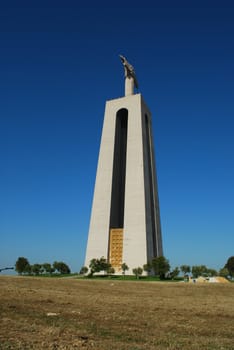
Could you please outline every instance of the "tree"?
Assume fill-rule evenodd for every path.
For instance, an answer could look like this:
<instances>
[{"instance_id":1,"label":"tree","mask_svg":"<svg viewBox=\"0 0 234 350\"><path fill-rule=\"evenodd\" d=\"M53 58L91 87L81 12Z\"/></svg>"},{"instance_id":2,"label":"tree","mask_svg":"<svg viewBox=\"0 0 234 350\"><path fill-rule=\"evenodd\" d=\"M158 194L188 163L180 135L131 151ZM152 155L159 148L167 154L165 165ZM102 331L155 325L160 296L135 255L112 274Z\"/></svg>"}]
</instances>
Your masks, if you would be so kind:
<instances>
[{"instance_id":1,"label":"tree","mask_svg":"<svg viewBox=\"0 0 234 350\"><path fill-rule=\"evenodd\" d=\"M148 263L143 265L143 270L148 273L146 274L148 274L151 272L152 268L152 264L150 262L146 262Z\"/></svg>"},{"instance_id":2,"label":"tree","mask_svg":"<svg viewBox=\"0 0 234 350\"><path fill-rule=\"evenodd\" d=\"M219 272L219 276L227 278L229 275L229 270L228 269L224 267L225 268L221 268Z\"/></svg>"},{"instance_id":3,"label":"tree","mask_svg":"<svg viewBox=\"0 0 234 350\"><path fill-rule=\"evenodd\" d=\"M38 275L42 273L43 269L42 270L42 265L37 263L35 265L34 263L31 267L31 270L33 274Z\"/></svg>"},{"instance_id":4,"label":"tree","mask_svg":"<svg viewBox=\"0 0 234 350\"><path fill-rule=\"evenodd\" d=\"M206 266L204 265L194 265L196 266L192 266L192 274L194 278L196 278L200 276L207 276L208 274L208 270Z\"/></svg>"},{"instance_id":5,"label":"tree","mask_svg":"<svg viewBox=\"0 0 234 350\"><path fill-rule=\"evenodd\" d=\"M85 275L88 271L88 267L84 266L80 269L80 272L79 273L83 275Z\"/></svg>"},{"instance_id":6,"label":"tree","mask_svg":"<svg viewBox=\"0 0 234 350\"><path fill-rule=\"evenodd\" d=\"M166 273L168 273L170 269L170 265L168 260L163 256L159 256L161 257L156 257L152 259L152 267L154 271L155 275L160 277L160 279L165 279Z\"/></svg>"},{"instance_id":7,"label":"tree","mask_svg":"<svg viewBox=\"0 0 234 350\"><path fill-rule=\"evenodd\" d=\"M51 274L55 271L54 267L52 267L50 263L44 263L42 266L45 272L49 274Z\"/></svg>"},{"instance_id":8,"label":"tree","mask_svg":"<svg viewBox=\"0 0 234 350\"><path fill-rule=\"evenodd\" d=\"M63 262L59 262L55 261L53 264L53 268L59 272L61 274L70 274L71 271L70 270L69 266Z\"/></svg>"},{"instance_id":9,"label":"tree","mask_svg":"<svg viewBox=\"0 0 234 350\"><path fill-rule=\"evenodd\" d=\"M55 271L56 273L56 271L59 272L59 269L60 263L56 261L53 263L53 267Z\"/></svg>"},{"instance_id":10,"label":"tree","mask_svg":"<svg viewBox=\"0 0 234 350\"><path fill-rule=\"evenodd\" d=\"M191 269L189 265L181 265L180 268L181 271L184 275L185 276L191 272Z\"/></svg>"},{"instance_id":11,"label":"tree","mask_svg":"<svg viewBox=\"0 0 234 350\"><path fill-rule=\"evenodd\" d=\"M27 272L30 265L28 260L24 257L19 257L16 262L15 265L15 269L17 273L21 275L22 273L26 273Z\"/></svg>"},{"instance_id":12,"label":"tree","mask_svg":"<svg viewBox=\"0 0 234 350\"><path fill-rule=\"evenodd\" d=\"M89 265L90 271L90 276L91 276L95 273L97 273L103 271L107 272L107 271L111 266L111 264L107 262L107 260L103 257L99 258L101 259L95 259L95 258L91 260Z\"/></svg>"},{"instance_id":13,"label":"tree","mask_svg":"<svg viewBox=\"0 0 234 350\"><path fill-rule=\"evenodd\" d=\"M107 274L110 275L114 274L115 273L115 269L110 265L107 270Z\"/></svg>"},{"instance_id":14,"label":"tree","mask_svg":"<svg viewBox=\"0 0 234 350\"><path fill-rule=\"evenodd\" d=\"M136 267L138 268L133 268L132 271L134 275L135 275L138 280L140 275L141 276L143 272L143 269L140 267Z\"/></svg>"},{"instance_id":15,"label":"tree","mask_svg":"<svg viewBox=\"0 0 234 350\"><path fill-rule=\"evenodd\" d=\"M24 273L30 275L32 272L32 267L29 263L28 265L26 265Z\"/></svg>"},{"instance_id":16,"label":"tree","mask_svg":"<svg viewBox=\"0 0 234 350\"><path fill-rule=\"evenodd\" d=\"M174 267L176 268L170 272L170 276L172 280L178 276L180 272L180 269L178 267Z\"/></svg>"},{"instance_id":17,"label":"tree","mask_svg":"<svg viewBox=\"0 0 234 350\"><path fill-rule=\"evenodd\" d=\"M229 273L230 276L233 277L234 277L234 256L232 256L228 258L227 262L224 267L228 269Z\"/></svg>"},{"instance_id":18,"label":"tree","mask_svg":"<svg viewBox=\"0 0 234 350\"><path fill-rule=\"evenodd\" d=\"M125 263L124 262L121 266L122 272L123 270L123 275L125 276L126 271L130 270L129 269L128 265Z\"/></svg>"},{"instance_id":19,"label":"tree","mask_svg":"<svg viewBox=\"0 0 234 350\"><path fill-rule=\"evenodd\" d=\"M209 268L207 268L207 275L210 277L217 276L218 274L218 273L215 269Z\"/></svg>"},{"instance_id":20,"label":"tree","mask_svg":"<svg viewBox=\"0 0 234 350\"><path fill-rule=\"evenodd\" d=\"M106 272L111 268L111 264L103 257L100 258L98 264L99 262L99 267L100 271L102 271Z\"/></svg>"},{"instance_id":21,"label":"tree","mask_svg":"<svg viewBox=\"0 0 234 350\"><path fill-rule=\"evenodd\" d=\"M70 274L71 272L71 271L68 265L63 262L61 262L60 265L60 273L63 274Z\"/></svg>"},{"instance_id":22,"label":"tree","mask_svg":"<svg viewBox=\"0 0 234 350\"><path fill-rule=\"evenodd\" d=\"M192 266L192 274L194 278L197 278L200 274L201 276L201 273L200 266L194 265L196 266Z\"/></svg>"},{"instance_id":23,"label":"tree","mask_svg":"<svg viewBox=\"0 0 234 350\"><path fill-rule=\"evenodd\" d=\"M200 267L201 271L201 275L207 277L208 275L208 269L205 265L201 265Z\"/></svg>"},{"instance_id":24,"label":"tree","mask_svg":"<svg viewBox=\"0 0 234 350\"><path fill-rule=\"evenodd\" d=\"M93 260L92 258L89 265L90 271L90 276L92 276L95 272L99 272L100 271L99 266L99 264L98 259L93 258Z\"/></svg>"}]
</instances>

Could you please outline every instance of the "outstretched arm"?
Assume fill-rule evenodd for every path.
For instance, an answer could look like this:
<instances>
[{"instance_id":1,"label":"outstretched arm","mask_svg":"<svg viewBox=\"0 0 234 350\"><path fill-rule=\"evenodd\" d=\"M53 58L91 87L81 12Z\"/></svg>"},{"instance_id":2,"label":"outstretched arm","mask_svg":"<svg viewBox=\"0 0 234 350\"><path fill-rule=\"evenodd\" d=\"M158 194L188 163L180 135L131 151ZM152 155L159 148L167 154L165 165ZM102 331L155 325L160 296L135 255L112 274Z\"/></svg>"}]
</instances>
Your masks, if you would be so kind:
<instances>
[{"instance_id":1,"label":"outstretched arm","mask_svg":"<svg viewBox=\"0 0 234 350\"><path fill-rule=\"evenodd\" d=\"M135 87L138 88L138 83L136 77L135 70L134 72L134 67L128 62L124 56L120 55L119 55L124 67L125 73L125 77L127 78L128 76L128 78L132 77L133 78Z\"/></svg>"}]
</instances>

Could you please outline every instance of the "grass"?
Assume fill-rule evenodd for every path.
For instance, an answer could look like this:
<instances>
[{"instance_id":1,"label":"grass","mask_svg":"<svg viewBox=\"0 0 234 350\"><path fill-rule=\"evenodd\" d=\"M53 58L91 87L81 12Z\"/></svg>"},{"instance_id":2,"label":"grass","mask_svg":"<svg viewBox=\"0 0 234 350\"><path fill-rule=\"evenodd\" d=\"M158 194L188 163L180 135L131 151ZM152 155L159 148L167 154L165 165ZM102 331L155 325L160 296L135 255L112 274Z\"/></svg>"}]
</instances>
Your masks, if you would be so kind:
<instances>
[{"instance_id":1,"label":"grass","mask_svg":"<svg viewBox=\"0 0 234 350\"><path fill-rule=\"evenodd\" d=\"M77 273L64 274L58 273L53 273L51 274L47 273L44 273L36 275L32 274L24 274L20 276L23 277L21 276L27 277L25 276L30 277L34 277L51 278L57 278L72 277L76 277L81 276Z\"/></svg>"},{"instance_id":2,"label":"grass","mask_svg":"<svg viewBox=\"0 0 234 350\"><path fill-rule=\"evenodd\" d=\"M91 276L87 275L88 276L78 275L79 278L88 279L102 280L109 279L124 281L142 281L147 282L147 281L151 282L155 281L160 282L175 282L182 281L185 279L182 277L177 277L174 279L173 280L168 278L168 279L161 280L158 276L138 276L138 279L136 276L132 275L110 275L104 274L106 275L95 275Z\"/></svg>"},{"instance_id":3,"label":"grass","mask_svg":"<svg viewBox=\"0 0 234 350\"><path fill-rule=\"evenodd\" d=\"M195 284L162 282L126 281L111 279L75 279L18 277L0 276L0 295L1 299L0 308L1 325L0 330L0 350L13 349L47 349L70 350L74 349L117 350L152 350L156 349L165 350L207 350L233 350L234 318L234 284ZM52 317L47 315L53 313Z\"/></svg>"}]
</instances>

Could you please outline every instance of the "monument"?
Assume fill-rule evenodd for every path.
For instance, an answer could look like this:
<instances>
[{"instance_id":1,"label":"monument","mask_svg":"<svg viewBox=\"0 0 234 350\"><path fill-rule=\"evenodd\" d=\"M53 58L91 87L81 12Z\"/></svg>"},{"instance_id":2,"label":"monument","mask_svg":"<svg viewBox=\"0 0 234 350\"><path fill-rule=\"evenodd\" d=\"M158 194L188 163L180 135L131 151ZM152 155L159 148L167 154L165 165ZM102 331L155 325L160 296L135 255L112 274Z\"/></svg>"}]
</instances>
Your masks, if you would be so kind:
<instances>
[{"instance_id":1,"label":"monument","mask_svg":"<svg viewBox=\"0 0 234 350\"><path fill-rule=\"evenodd\" d=\"M114 99L106 102L104 119L95 185L89 231L85 263L88 267L91 259L104 257L114 268L116 274L122 274L121 265L125 262L128 266L130 275L133 268L141 267L153 258L163 255L158 194L151 120L151 114L140 93L135 94L135 89L138 85L134 69L124 57L119 55L124 67L125 77L125 97Z\"/></svg>"}]
</instances>

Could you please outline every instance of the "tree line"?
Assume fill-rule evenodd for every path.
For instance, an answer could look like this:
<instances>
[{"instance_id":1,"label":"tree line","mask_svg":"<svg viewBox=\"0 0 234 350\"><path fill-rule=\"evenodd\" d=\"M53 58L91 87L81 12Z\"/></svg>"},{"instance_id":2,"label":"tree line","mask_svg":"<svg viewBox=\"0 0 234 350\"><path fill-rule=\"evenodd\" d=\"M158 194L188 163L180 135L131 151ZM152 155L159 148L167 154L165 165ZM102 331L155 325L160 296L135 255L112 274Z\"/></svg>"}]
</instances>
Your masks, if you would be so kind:
<instances>
[{"instance_id":1,"label":"tree line","mask_svg":"<svg viewBox=\"0 0 234 350\"><path fill-rule=\"evenodd\" d=\"M132 269L132 273L138 278L143 274L143 271L147 272L147 273L158 277L162 280L167 278L172 280L178 277L181 272L186 279L190 276L196 278L200 276L207 277L219 276L234 278L234 256L230 257L227 261L223 268L218 271L214 269L206 267L206 265L196 265L192 266L186 265L182 265L171 270L170 264L168 259L163 256L153 258L150 262L149 262L141 267L139 266ZM88 273L88 276L91 277L96 273L103 271L107 274L110 275L115 273L115 269L111 265L103 256L99 259L93 259L90 261L89 268L85 266L81 267L80 274L84 275ZM122 273L124 276L129 269L128 265L124 262L121 266Z\"/></svg>"},{"instance_id":2,"label":"tree line","mask_svg":"<svg viewBox=\"0 0 234 350\"><path fill-rule=\"evenodd\" d=\"M43 264L36 263L32 265L29 262L27 258L23 257L19 257L16 262L15 265L15 271L19 273L17 274L23 275L21 274L32 275L37 275L47 274L51 275L56 273L63 274L70 274L70 271L71 272L69 267L66 263L62 262L55 261L53 264L47 263L41 263Z\"/></svg>"},{"instance_id":3,"label":"tree line","mask_svg":"<svg viewBox=\"0 0 234 350\"><path fill-rule=\"evenodd\" d=\"M181 272L185 279L191 276L194 278L201 276L205 277L220 276L234 278L234 256L231 256L227 261L223 268L218 271L214 269L209 268L204 265L196 265L192 266L186 265L182 265L171 270L169 260L163 256L153 258L153 259L145 265L136 267L132 269L132 273L138 278L142 275L144 271L151 275L158 277L162 280L165 279L173 279L177 278ZM56 261L53 264L47 263L40 264L38 263L31 265L26 257L19 257L15 264L15 271L21 275L24 274L28 275L57 274L70 274L71 272L70 267L65 263L61 261L60 262ZM103 256L99 259L92 259L90 262L89 267L83 266L80 271L80 274L84 275L88 274L90 278L96 273L103 271L108 275L115 274L115 270L109 262ZM128 264L124 262L121 266L122 273L124 277L129 270Z\"/></svg>"},{"instance_id":4,"label":"tree line","mask_svg":"<svg viewBox=\"0 0 234 350\"><path fill-rule=\"evenodd\" d=\"M138 278L142 275L143 271L147 272L148 273L152 271L153 270L155 275L160 277L160 279L164 279L165 278L167 273L170 269L170 265L168 260L163 256L153 258L151 262L146 264L142 267L137 267L132 269L132 273ZM80 274L87 274L88 272L88 276L91 277L96 273L98 273L102 271L106 273L108 275L114 274L115 270L109 262L103 257L102 256L99 260L95 258L90 261L89 268L85 266L81 267ZM128 265L124 262L121 266L122 274L125 276L126 273L129 269Z\"/></svg>"}]
</instances>

